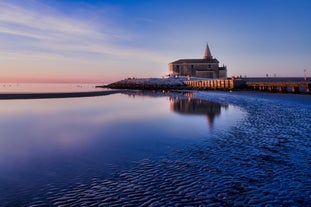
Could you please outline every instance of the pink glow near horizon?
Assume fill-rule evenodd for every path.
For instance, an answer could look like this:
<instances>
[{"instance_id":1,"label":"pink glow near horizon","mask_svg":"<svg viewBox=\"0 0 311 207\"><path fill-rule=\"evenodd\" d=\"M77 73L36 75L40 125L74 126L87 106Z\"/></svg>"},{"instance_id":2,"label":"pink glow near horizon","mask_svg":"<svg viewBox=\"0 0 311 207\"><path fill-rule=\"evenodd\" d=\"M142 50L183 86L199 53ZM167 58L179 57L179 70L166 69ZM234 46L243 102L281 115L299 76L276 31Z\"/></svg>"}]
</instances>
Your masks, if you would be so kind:
<instances>
[{"instance_id":1,"label":"pink glow near horizon","mask_svg":"<svg viewBox=\"0 0 311 207\"><path fill-rule=\"evenodd\" d=\"M21 77L15 76L17 77L8 77L0 78L0 83L92 83L96 84L109 83L114 81L118 79L117 78L113 79L110 81L104 82L105 79L94 78L88 77L90 78L84 78L82 77L73 79L68 78L64 78L50 77L52 78L46 77Z\"/></svg>"}]
</instances>

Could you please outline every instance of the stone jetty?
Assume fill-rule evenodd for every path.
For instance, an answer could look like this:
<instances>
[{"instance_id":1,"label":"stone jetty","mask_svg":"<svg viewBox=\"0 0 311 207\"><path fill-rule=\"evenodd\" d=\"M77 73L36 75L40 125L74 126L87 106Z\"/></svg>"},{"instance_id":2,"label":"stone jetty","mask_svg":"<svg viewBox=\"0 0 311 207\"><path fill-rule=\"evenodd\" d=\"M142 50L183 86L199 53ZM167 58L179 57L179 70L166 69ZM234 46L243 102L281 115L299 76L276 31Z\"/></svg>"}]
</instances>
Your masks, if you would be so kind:
<instances>
[{"instance_id":1,"label":"stone jetty","mask_svg":"<svg viewBox=\"0 0 311 207\"><path fill-rule=\"evenodd\" d=\"M247 89L259 91L287 93L289 92L294 93L305 93L309 94L310 93L311 85L311 78L296 78L294 77L290 78L285 78L279 77L281 78L273 77L266 77L264 78L246 78L242 79L245 80Z\"/></svg>"},{"instance_id":2,"label":"stone jetty","mask_svg":"<svg viewBox=\"0 0 311 207\"><path fill-rule=\"evenodd\" d=\"M105 86L97 86L102 87L116 89L128 89L151 90L181 90L185 89L190 90L206 90L210 89L215 90L215 89L222 90L231 90L245 88L245 81L241 80L227 79L217 79L195 78L180 77L176 78L142 78L138 79L134 78L130 78L115 82Z\"/></svg>"},{"instance_id":3,"label":"stone jetty","mask_svg":"<svg viewBox=\"0 0 311 207\"><path fill-rule=\"evenodd\" d=\"M130 78L115 82L108 85L102 86L97 86L99 87L115 89L127 89L150 90L230 90L228 91L237 90L255 90L263 92L275 92L286 93L290 92L295 93L305 93L309 94L311 90L311 81L310 77L305 80L302 78L244 78L212 79L191 77L191 78L183 76L184 77L172 78L174 77L164 78Z\"/></svg>"}]
</instances>

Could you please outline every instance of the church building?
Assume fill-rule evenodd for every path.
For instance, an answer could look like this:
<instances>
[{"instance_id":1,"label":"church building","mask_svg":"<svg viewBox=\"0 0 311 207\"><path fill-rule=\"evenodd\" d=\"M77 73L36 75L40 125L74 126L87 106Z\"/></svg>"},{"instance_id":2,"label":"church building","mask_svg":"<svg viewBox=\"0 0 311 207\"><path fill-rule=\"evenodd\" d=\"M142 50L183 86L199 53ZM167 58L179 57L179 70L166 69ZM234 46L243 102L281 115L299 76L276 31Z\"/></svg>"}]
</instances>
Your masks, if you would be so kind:
<instances>
[{"instance_id":1,"label":"church building","mask_svg":"<svg viewBox=\"0 0 311 207\"><path fill-rule=\"evenodd\" d=\"M207 78L214 79L226 79L227 77L227 67L225 66L219 67L219 61L211 55L211 53L208 45L207 43L203 59L182 59L169 63L169 73L172 75L188 76L193 77Z\"/></svg>"}]
</instances>

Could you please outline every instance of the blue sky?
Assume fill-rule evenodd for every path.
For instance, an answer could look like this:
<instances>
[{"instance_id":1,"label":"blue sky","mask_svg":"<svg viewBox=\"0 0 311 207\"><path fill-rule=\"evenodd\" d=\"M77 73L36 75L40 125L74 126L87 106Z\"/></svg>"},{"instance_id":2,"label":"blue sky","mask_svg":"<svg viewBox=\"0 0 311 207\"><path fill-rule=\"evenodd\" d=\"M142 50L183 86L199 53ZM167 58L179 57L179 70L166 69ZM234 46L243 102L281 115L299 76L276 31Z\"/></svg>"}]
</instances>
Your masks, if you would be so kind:
<instances>
[{"instance_id":1,"label":"blue sky","mask_svg":"<svg viewBox=\"0 0 311 207\"><path fill-rule=\"evenodd\" d=\"M181 58L202 58L206 42L208 42L212 53L221 63L228 66L228 75L264 76L268 74L272 76L302 76L305 68L310 77L311 71L311 1L307 0L196 0L187 1L177 0L151 0L147 1L113 0L108 1L66 0L1 0L0 5L0 69L1 73L0 82L22 82L26 81L37 82L109 82L132 76L139 77L160 77L168 72L168 63Z\"/></svg>"}]
</instances>

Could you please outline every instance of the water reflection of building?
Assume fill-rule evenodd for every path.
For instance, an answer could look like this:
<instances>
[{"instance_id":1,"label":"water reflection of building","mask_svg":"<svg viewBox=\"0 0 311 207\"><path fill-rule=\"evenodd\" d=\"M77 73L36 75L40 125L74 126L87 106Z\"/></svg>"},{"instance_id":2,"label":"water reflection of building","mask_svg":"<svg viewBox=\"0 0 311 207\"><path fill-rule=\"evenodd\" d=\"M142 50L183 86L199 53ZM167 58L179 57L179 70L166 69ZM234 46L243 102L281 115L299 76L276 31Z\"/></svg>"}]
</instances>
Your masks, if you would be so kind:
<instances>
[{"instance_id":1,"label":"water reflection of building","mask_svg":"<svg viewBox=\"0 0 311 207\"><path fill-rule=\"evenodd\" d=\"M159 91L126 91L123 93L135 98L137 96L161 97L168 97L170 104L170 110L177 113L183 114L206 115L209 126L212 126L215 118L221 114L221 108L227 108L228 106L216 102L208 101L197 98L195 98L195 94L192 92L175 92L165 91L167 92Z\"/></svg>"},{"instance_id":2,"label":"water reflection of building","mask_svg":"<svg viewBox=\"0 0 311 207\"><path fill-rule=\"evenodd\" d=\"M172 111L183 114L189 114L206 115L207 119L209 125L212 126L213 123L215 118L221 114L221 109L222 105L218 103L204 100L195 98L183 98L181 99L177 98L175 99L171 99L170 102L170 107L171 111Z\"/></svg>"}]
</instances>

